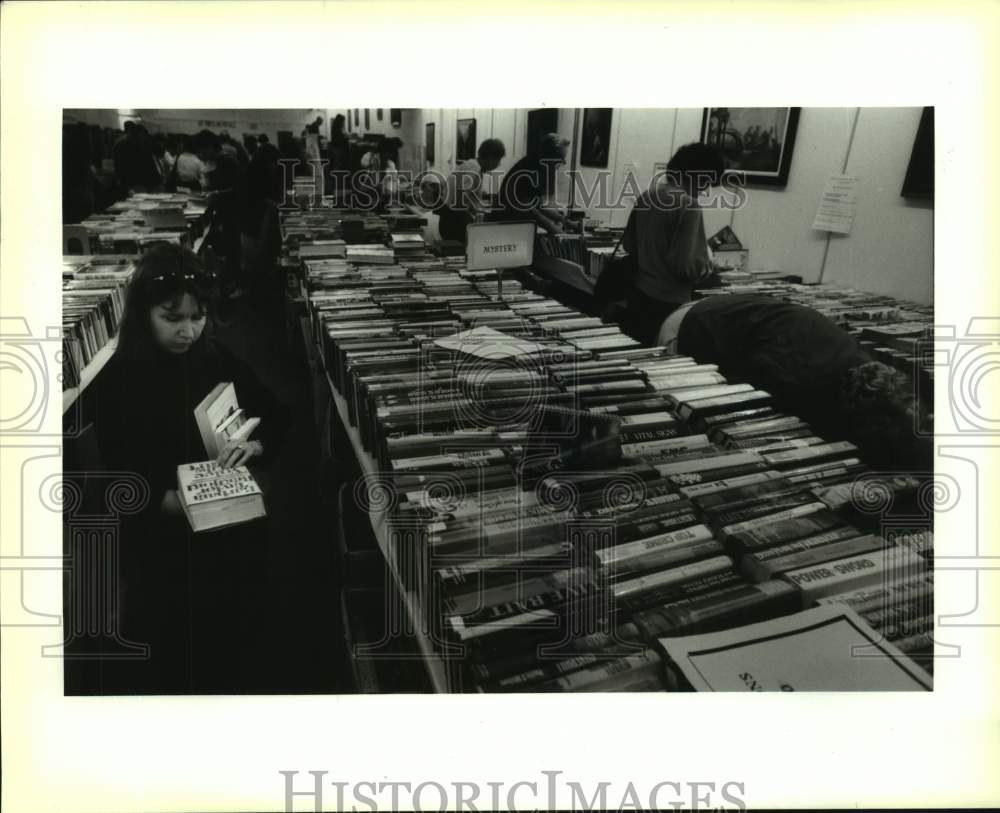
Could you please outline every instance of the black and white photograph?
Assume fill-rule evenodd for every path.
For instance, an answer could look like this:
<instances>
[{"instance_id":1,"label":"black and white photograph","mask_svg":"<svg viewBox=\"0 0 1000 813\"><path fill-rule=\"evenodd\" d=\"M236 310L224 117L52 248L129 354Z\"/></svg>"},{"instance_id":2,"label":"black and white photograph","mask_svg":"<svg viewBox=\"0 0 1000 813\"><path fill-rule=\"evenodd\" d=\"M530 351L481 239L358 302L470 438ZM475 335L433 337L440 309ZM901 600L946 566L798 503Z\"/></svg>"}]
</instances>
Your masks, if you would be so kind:
<instances>
[{"instance_id":1,"label":"black and white photograph","mask_svg":"<svg viewBox=\"0 0 1000 813\"><path fill-rule=\"evenodd\" d=\"M748 184L771 186L785 186L788 180L799 116L799 108L705 108L702 129L702 141L722 152L727 170L740 172Z\"/></svg>"},{"instance_id":2,"label":"black and white photograph","mask_svg":"<svg viewBox=\"0 0 1000 813\"><path fill-rule=\"evenodd\" d=\"M3 813L366 810L985 808L1000 803L996 629L995 452L998 265L980 236L996 218L986 148L995 109L983 92L997 43L979 9L914 11L887 29L860 12L844 19L822 3L794 26L786 9L640 4L603 18L543 1L532 11L394 3L61 5L55 19L32 0L0 8L2 118L0 392ZM742 64L722 57L750 29Z\"/></svg>"},{"instance_id":3,"label":"black and white photograph","mask_svg":"<svg viewBox=\"0 0 1000 813\"><path fill-rule=\"evenodd\" d=\"M526 152L529 157L536 157L540 148L543 138L550 133L558 132L559 122L559 111L556 107L528 110L527 117Z\"/></svg>"},{"instance_id":4,"label":"black and white photograph","mask_svg":"<svg viewBox=\"0 0 1000 813\"><path fill-rule=\"evenodd\" d=\"M433 166L436 159L436 124L432 122L425 124L425 160L428 166Z\"/></svg>"},{"instance_id":5,"label":"black and white photograph","mask_svg":"<svg viewBox=\"0 0 1000 813\"><path fill-rule=\"evenodd\" d=\"M115 657L66 660L66 694L670 692L683 691L927 691L934 688L928 634L933 604L933 516L919 498L931 482L932 376L925 358L934 320L931 236L922 262L902 261L859 283L856 257L812 248L791 265L780 260L817 234L840 234L845 193L793 228L769 200L727 183L724 152L700 140L698 112L684 109L559 109L560 119L582 118L581 146L550 132L533 158L513 151L528 142L529 111L497 107L476 120L436 109L401 108L401 136L345 136L363 156L358 172L322 187L313 170L309 129L337 109L304 110L67 109L63 111L63 368L65 415L81 432L64 446L64 475L83 495L66 513L66 557L82 556L73 523L104 511L117 476L135 490L136 505L117 519L117 591L103 604L93 599L93 575L81 565L66 586L65 608L107 606L113 639L71 638L67 652L111 646ZM470 216L521 262L502 274L463 249L464 230L444 235L434 191L483 182L466 164L439 184L407 146L423 137L431 161L437 124L455 115L455 154L496 175L496 188ZM818 122L805 155L847 151L849 173L878 134L894 127L902 166L924 118L922 108L802 109L801 118ZM920 232L934 214L888 196L866 215L881 226L857 242ZM584 199L575 161L609 164L605 199ZM816 179L783 192L798 207L827 195ZM845 640L885 655L861 660L845 655ZM865 500L889 493L892 503L873 517ZM887 166L865 183L899 186ZM766 110L729 119L738 125L771 117ZM319 637L332 643L304 656L304 642ZM733 680L733 669L754 672L753 685ZM272 142L305 124L305 138ZM611 115L623 117L611 144ZM229 130L258 134L237 143Z\"/></svg>"},{"instance_id":6,"label":"black and white photograph","mask_svg":"<svg viewBox=\"0 0 1000 813\"><path fill-rule=\"evenodd\" d=\"M456 127L456 150L455 152L457 161L465 161L474 158L476 154L476 119L468 118L470 119L458 119Z\"/></svg>"},{"instance_id":7,"label":"black and white photograph","mask_svg":"<svg viewBox=\"0 0 1000 813\"><path fill-rule=\"evenodd\" d=\"M583 119L580 149L580 165L590 167L608 167L612 117L613 110L609 108L589 108L583 110Z\"/></svg>"}]
</instances>

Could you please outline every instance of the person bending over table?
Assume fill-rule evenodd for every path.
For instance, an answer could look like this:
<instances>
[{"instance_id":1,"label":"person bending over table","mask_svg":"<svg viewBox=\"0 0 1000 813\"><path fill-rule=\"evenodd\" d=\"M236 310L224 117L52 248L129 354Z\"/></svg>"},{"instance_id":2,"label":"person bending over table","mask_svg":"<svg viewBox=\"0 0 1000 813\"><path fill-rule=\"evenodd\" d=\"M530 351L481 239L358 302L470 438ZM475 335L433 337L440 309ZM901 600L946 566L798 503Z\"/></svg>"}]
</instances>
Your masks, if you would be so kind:
<instances>
[{"instance_id":1,"label":"person bending over table","mask_svg":"<svg viewBox=\"0 0 1000 813\"><path fill-rule=\"evenodd\" d=\"M884 364L873 360L848 333L826 316L812 308L760 295L722 295L692 301L673 311L663 323L656 340L670 351L691 357L700 363L716 364L729 383L748 383L771 394L777 409L802 418L825 440L849 440L858 446L866 463L876 468L931 472L932 443L927 436L932 420L928 405L919 404L909 377Z\"/></svg>"}]
</instances>

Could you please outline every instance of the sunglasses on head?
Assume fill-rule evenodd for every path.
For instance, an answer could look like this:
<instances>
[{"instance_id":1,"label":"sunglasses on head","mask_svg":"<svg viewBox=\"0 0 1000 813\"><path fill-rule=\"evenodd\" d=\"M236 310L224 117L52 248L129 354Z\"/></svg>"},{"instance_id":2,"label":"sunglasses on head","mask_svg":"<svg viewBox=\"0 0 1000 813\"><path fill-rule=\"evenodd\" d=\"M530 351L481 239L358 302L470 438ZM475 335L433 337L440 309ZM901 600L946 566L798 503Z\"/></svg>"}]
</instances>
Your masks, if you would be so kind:
<instances>
[{"instance_id":1,"label":"sunglasses on head","mask_svg":"<svg viewBox=\"0 0 1000 813\"><path fill-rule=\"evenodd\" d=\"M215 272L207 270L193 271L183 271L176 269L159 273L152 277L152 282L164 286L180 287L186 283L192 284L195 288L205 291L213 290L217 280Z\"/></svg>"}]
</instances>

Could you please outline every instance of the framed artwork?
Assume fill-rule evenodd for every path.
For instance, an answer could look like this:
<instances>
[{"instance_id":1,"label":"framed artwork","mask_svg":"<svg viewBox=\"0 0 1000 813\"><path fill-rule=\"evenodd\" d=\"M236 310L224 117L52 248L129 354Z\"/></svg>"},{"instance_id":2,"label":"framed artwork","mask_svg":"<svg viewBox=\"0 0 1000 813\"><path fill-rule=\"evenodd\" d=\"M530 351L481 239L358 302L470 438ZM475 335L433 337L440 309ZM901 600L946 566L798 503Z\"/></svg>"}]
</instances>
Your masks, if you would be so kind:
<instances>
[{"instance_id":1,"label":"framed artwork","mask_svg":"<svg viewBox=\"0 0 1000 813\"><path fill-rule=\"evenodd\" d=\"M378 121L382 121L383 119L383 109L379 108L377 109L376 110L376 120Z\"/></svg>"},{"instance_id":2,"label":"framed artwork","mask_svg":"<svg viewBox=\"0 0 1000 813\"><path fill-rule=\"evenodd\" d=\"M390 109L390 123L393 128L397 128L401 127L401 109L396 108L394 109Z\"/></svg>"},{"instance_id":3,"label":"framed artwork","mask_svg":"<svg viewBox=\"0 0 1000 813\"><path fill-rule=\"evenodd\" d=\"M526 151L529 157L537 157L542 139L547 133L558 132L558 109L553 108L529 110L527 118Z\"/></svg>"},{"instance_id":4,"label":"framed artwork","mask_svg":"<svg viewBox=\"0 0 1000 813\"><path fill-rule=\"evenodd\" d=\"M427 123L425 126L425 158L428 164L433 165L436 157L435 148L436 144L435 139L436 132L436 127L435 123Z\"/></svg>"},{"instance_id":5,"label":"framed artwork","mask_svg":"<svg viewBox=\"0 0 1000 813\"><path fill-rule=\"evenodd\" d=\"M354 124L355 126L359 126L359 109L354 109Z\"/></svg>"},{"instance_id":6,"label":"framed artwork","mask_svg":"<svg viewBox=\"0 0 1000 813\"><path fill-rule=\"evenodd\" d=\"M467 160L476 156L476 121L473 117L472 119L457 119L456 148L456 161L462 161Z\"/></svg>"},{"instance_id":7,"label":"framed artwork","mask_svg":"<svg viewBox=\"0 0 1000 813\"><path fill-rule=\"evenodd\" d=\"M365 108L364 113L364 126L366 132L370 130L370 109Z\"/></svg>"},{"instance_id":8,"label":"framed artwork","mask_svg":"<svg viewBox=\"0 0 1000 813\"><path fill-rule=\"evenodd\" d=\"M907 197L934 198L934 107L924 107L919 122L908 166L900 195Z\"/></svg>"},{"instance_id":9,"label":"framed artwork","mask_svg":"<svg viewBox=\"0 0 1000 813\"><path fill-rule=\"evenodd\" d=\"M352 127L352 112L349 108L346 112L346 118L347 131L351 133Z\"/></svg>"},{"instance_id":10,"label":"framed artwork","mask_svg":"<svg viewBox=\"0 0 1000 813\"><path fill-rule=\"evenodd\" d=\"M589 108L583 110L583 121L580 145L580 162L581 166L606 168L608 166L612 116L612 108Z\"/></svg>"},{"instance_id":11,"label":"framed artwork","mask_svg":"<svg viewBox=\"0 0 1000 813\"><path fill-rule=\"evenodd\" d=\"M715 147L723 154L726 170L742 172L748 185L784 187L787 183L799 116L800 108L730 108L720 107L704 109L701 136L701 141Z\"/></svg>"}]
</instances>

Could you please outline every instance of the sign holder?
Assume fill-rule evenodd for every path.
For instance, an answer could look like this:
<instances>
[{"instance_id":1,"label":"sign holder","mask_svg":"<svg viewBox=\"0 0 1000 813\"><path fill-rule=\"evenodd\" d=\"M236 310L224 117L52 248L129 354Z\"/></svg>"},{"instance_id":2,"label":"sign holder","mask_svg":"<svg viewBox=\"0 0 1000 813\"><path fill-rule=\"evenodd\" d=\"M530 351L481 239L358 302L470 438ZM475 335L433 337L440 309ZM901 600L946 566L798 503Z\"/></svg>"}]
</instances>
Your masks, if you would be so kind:
<instances>
[{"instance_id":1,"label":"sign holder","mask_svg":"<svg viewBox=\"0 0 1000 813\"><path fill-rule=\"evenodd\" d=\"M532 264L535 241L536 227L534 221L515 221L517 222L474 223L467 225L467 260L466 267L470 270L496 269L498 285L498 299L503 300L503 269L527 267Z\"/></svg>"}]
</instances>

